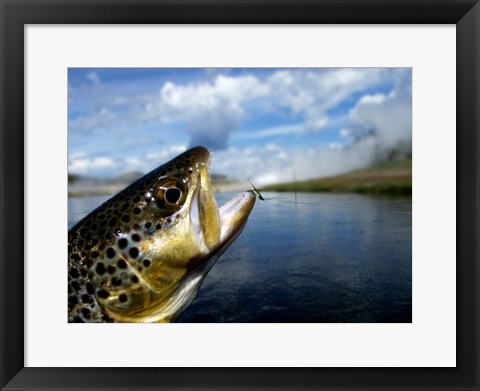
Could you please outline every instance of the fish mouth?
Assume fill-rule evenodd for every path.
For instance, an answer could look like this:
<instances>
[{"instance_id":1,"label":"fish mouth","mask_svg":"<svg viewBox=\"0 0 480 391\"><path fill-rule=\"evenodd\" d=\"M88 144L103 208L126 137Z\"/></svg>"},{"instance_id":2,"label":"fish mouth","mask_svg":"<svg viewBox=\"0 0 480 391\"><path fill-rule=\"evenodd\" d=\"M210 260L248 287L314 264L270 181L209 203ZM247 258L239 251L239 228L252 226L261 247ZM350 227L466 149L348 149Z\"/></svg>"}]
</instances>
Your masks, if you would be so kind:
<instances>
[{"instance_id":1,"label":"fish mouth","mask_svg":"<svg viewBox=\"0 0 480 391\"><path fill-rule=\"evenodd\" d=\"M256 200L256 196L251 192L247 191L239 195L222 205L219 209L221 227L221 231L219 243L220 246L229 245L242 231L246 224L247 220Z\"/></svg>"},{"instance_id":2,"label":"fish mouth","mask_svg":"<svg viewBox=\"0 0 480 391\"><path fill-rule=\"evenodd\" d=\"M251 192L247 191L238 195L218 208L214 195L207 166L200 173L200 182L193 196L190 211L190 218L198 237L203 244L205 255L211 256L212 253L223 252L235 239L242 231L253 208L256 200L255 195Z\"/></svg>"}]
</instances>

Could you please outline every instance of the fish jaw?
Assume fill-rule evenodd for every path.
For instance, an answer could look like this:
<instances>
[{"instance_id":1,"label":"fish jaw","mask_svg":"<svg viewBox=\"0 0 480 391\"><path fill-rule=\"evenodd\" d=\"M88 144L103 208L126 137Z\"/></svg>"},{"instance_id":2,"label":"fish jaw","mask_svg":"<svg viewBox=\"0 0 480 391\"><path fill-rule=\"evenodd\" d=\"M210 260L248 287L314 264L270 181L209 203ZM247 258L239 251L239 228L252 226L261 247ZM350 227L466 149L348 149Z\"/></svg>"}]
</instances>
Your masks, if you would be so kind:
<instances>
[{"instance_id":1,"label":"fish jaw","mask_svg":"<svg viewBox=\"0 0 480 391\"><path fill-rule=\"evenodd\" d=\"M254 194L247 191L234 198L223 205L219 209L221 225L220 243L220 247L226 246L225 248L241 233L246 224L248 218L255 204L256 198Z\"/></svg>"},{"instance_id":2,"label":"fish jaw","mask_svg":"<svg viewBox=\"0 0 480 391\"><path fill-rule=\"evenodd\" d=\"M218 245L221 233L221 223L219 211L213 192L210 175L208 169L206 167L200 171L200 181L197 199L198 204L199 220L202 233L205 244L209 249L211 249Z\"/></svg>"},{"instance_id":3,"label":"fish jaw","mask_svg":"<svg viewBox=\"0 0 480 391\"><path fill-rule=\"evenodd\" d=\"M200 173L200 183L197 191L192 198L190 209L190 220L196 229L196 233L202 240L204 244L203 253L207 254L215 252L220 248L227 247L229 242L234 240L242 231L251 212L255 204L256 198L254 194L248 191L237 196L218 208L212 189L210 177L207 168Z\"/></svg>"}]
</instances>

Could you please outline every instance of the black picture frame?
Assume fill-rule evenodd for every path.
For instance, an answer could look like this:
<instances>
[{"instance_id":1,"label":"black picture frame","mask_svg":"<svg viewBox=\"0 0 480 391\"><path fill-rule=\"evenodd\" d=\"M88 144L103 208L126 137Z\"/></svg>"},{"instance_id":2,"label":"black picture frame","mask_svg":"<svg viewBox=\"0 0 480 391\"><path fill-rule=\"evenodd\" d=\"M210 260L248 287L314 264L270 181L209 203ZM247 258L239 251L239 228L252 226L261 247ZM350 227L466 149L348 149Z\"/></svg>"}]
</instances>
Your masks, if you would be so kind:
<instances>
[{"instance_id":1,"label":"black picture frame","mask_svg":"<svg viewBox=\"0 0 480 391\"><path fill-rule=\"evenodd\" d=\"M39 0L0 0L1 24L1 46L0 179L0 223L1 331L0 386L2 390L37 389L157 389L208 390L275 389L364 390L371 389L394 390L480 390L479 259L479 136L480 6L477 0L419 0L415 1L361 0L330 0L216 1L212 0L140 1L101 0L97 1ZM457 266L457 319L457 366L453 368L36 368L24 367L24 157L24 25L29 24L209 24L214 23L231 24L368 24L372 23L391 24L456 24L457 120L456 158L457 232L456 242ZM72 355L78 342L72 340Z\"/></svg>"}]
</instances>

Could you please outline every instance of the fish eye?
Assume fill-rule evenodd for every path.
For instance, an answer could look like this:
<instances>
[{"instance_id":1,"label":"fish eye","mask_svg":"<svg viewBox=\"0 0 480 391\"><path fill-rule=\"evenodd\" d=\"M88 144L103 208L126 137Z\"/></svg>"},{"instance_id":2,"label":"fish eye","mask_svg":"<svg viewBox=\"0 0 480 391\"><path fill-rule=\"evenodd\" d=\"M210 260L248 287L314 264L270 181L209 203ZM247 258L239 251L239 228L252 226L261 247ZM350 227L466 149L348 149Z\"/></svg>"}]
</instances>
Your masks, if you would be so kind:
<instances>
[{"instance_id":1,"label":"fish eye","mask_svg":"<svg viewBox=\"0 0 480 391\"><path fill-rule=\"evenodd\" d=\"M165 198L167 202L168 203L172 204L176 204L180 199L182 194L181 190L175 187L174 187L167 189L167 191L165 193Z\"/></svg>"},{"instance_id":2,"label":"fish eye","mask_svg":"<svg viewBox=\"0 0 480 391\"><path fill-rule=\"evenodd\" d=\"M160 207L165 208L169 211L179 210L185 201L186 195L184 185L181 181L174 179L169 180L165 181L159 185L156 190L155 199L157 203Z\"/></svg>"}]
</instances>

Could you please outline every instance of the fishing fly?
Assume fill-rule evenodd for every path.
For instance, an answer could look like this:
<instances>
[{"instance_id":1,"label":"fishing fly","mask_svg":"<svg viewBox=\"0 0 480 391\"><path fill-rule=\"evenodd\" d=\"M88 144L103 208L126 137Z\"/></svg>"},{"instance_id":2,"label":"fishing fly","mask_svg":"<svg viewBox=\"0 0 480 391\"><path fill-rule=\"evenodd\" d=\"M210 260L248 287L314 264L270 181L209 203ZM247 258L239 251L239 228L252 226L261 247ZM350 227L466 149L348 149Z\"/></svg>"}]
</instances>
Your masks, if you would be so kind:
<instances>
[{"instance_id":1,"label":"fishing fly","mask_svg":"<svg viewBox=\"0 0 480 391\"><path fill-rule=\"evenodd\" d=\"M265 201L264 197L262 195L259 190L255 187L251 181L249 181L249 182L253 188L253 189L247 191L251 192L257 196L260 200Z\"/></svg>"}]
</instances>

